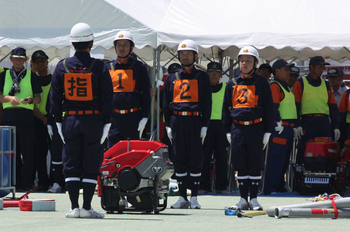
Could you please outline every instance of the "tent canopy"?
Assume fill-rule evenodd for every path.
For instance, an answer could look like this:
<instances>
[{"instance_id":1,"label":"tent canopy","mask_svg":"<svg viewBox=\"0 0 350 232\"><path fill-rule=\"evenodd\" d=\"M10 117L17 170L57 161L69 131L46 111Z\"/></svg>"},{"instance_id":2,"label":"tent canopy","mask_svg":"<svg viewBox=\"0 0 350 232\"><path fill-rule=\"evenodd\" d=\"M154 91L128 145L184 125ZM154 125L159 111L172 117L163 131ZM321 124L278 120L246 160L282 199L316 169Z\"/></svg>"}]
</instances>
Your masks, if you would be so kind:
<instances>
[{"instance_id":1,"label":"tent canopy","mask_svg":"<svg viewBox=\"0 0 350 232\"><path fill-rule=\"evenodd\" d=\"M129 30L134 36L137 54L146 60L153 60L153 50L162 45L165 50L175 51L178 44L184 39L193 39L200 47L200 55L211 57L228 56L235 58L240 48L246 45L254 45L259 51L261 57L267 60L278 58L304 60L315 55L321 55L328 59L342 61L350 58L350 35L346 30L350 17L347 11L350 5L350 1L342 0L331 2L324 0L299 0L289 1L271 0L267 1L255 0L248 1L206 0L127 0L70 0L52 1L38 0L34 1L18 0L14 1L0 0L1 5L4 10L0 16L0 58L8 53L13 48L20 45L27 49L29 54L35 50L42 49L46 51L50 58L63 58L69 56L70 47L69 34L71 27L78 22L86 22L92 27L96 37L93 48L96 53L104 53L104 57L112 60L116 56L113 47L114 36L120 30ZM173 57L168 53L163 52L161 56L163 60Z\"/></svg>"}]
</instances>

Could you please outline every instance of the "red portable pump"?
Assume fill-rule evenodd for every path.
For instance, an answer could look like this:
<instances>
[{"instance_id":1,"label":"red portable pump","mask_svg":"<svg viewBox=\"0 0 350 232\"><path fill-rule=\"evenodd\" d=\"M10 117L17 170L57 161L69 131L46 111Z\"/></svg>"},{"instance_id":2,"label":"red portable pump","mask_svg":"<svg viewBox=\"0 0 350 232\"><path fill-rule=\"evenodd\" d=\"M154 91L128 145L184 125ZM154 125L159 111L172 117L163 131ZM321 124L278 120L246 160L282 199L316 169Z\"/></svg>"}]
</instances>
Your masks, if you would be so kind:
<instances>
[{"instance_id":1,"label":"red portable pump","mask_svg":"<svg viewBox=\"0 0 350 232\"><path fill-rule=\"evenodd\" d=\"M334 192L342 192L345 188L345 181L347 177L347 172L349 161L349 155L345 155L341 158L341 150L338 142L332 141L332 139L327 137L316 137L316 138L307 142L304 155L303 165L296 170L302 173L299 188L300 194L319 194L323 192L333 193Z\"/></svg>"},{"instance_id":2,"label":"red portable pump","mask_svg":"<svg viewBox=\"0 0 350 232\"><path fill-rule=\"evenodd\" d=\"M157 141L127 140L119 142L110 149L104 153L104 159L100 170L102 175L99 179L98 185L99 195L101 198L101 207L109 213L128 211L141 211L158 213L166 208L167 204L167 196L169 189L169 179L172 175L174 171L173 165L168 156L168 147L164 144ZM129 202L132 206L128 207Z\"/></svg>"}]
</instances>

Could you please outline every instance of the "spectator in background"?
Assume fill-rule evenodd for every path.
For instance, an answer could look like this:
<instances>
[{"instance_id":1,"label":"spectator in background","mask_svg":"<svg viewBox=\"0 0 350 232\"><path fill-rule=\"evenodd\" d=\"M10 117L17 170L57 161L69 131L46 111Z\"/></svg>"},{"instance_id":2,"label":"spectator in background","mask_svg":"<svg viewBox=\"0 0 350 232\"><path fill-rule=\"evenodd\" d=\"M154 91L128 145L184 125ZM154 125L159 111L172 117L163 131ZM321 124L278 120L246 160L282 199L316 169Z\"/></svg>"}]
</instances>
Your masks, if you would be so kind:
<instances>
[{"instance_id":1,"label":"spectator in background","mask_svg":"<svg viewBox=\"0 0 350 232\"><path fill-rule=\"evenodd\" d=\"M350 126L349 128L350 120L350 99L349 97L350 93L350 89L348 89L343 95L340 101L339 106L339 111L341 118L341 122L340 127L341 135L340 140L339 142L341 147L343 147L344 143L347 139L350 139L350 130L349 132Z\"/></svg>"},{"instance_id":2,"label":"spectator in background","mask_svg":"<svg viewBox=\"0 0 350 232\"><path fill-rule=\"evenodd\" d=\"M344 72L341 69L337 68L330 68L329 70L328 68L327 74L328 80L333 92L333 94L338 106L343 95L349 88L347 87L343 81L344 76Z\"/></svg>"},{"instance_id":3,"label":"spectator in background","mask_svg":"<svg viewBox=\"0 0 350 232\"><path fill-rule=\"evenodd\" d=\"M0 103L0 125L1 123L2 114L3 108L2 103ZM0 67L0 73L4 72L4 71L8 70L8 68Z\"/></svg>"},{"instance_id":4,"label":"spectator in background","mask_svg":"<svg viewBox=\"0 0 350 232\"><path fill-rule=\"evenodd\" d=\"M222 113L223 101L225 93L226 86L226 82L219 83L222 76L222 67L220 63L214 62L210 62L207 66L207 72L209 76L211 85L212 93L212 108L210 120L206 138L204 142L204 158L202 174L202 178L200 188L204 194L212 191L210 180L210 166L213 154L215 159L215 172L216 176L215 181L215 185L216 193L227 193L227 190L226 190L228 182L227 177L227 154L226 149L229 145L227 140L224 126L222 120ZM211 180L214 182L214 179Z\"/></svg>"},{"instance_id":5,"label":"spectator in background","mask_svg":"<svg viewBox=\"0 0 350 232\"><path fill-rule=\"evenodd\" d=\"M272 72L272 68L268 63L264 63L260 65L257 71L257 74L264 77L266 79L270 82L270 80Z\"/></svg>"},{"instance_id":6,"label":"spectator in background","mask_svg":"<svg viewBox=\"0 0 350 232\"><path fill-rule=\"evenodd\" d=\"M33 122L34 116L33 112L34 104L39 104L41 100L40 94L42 91L38 76L31 71L25 68L24 64L27 60L26 51L24 48L18 47L11 51L10 61L13 63L13 67L5 72L0 73L0 101L3 105L2 124L9 126L16 126L16 191L24 190L27 191L33 188L34 178L33 174L34 170L34 126Z\"/></svg>"},{"instance_id":7,"label":"spectator in background","mask_svg":"<svg viewBox=\"0 0 350 232\"><path fill-rule=\"evenodd\" d=\"M341 69L337 68L332 68L328 69L327 74L328 80L333 92L334 97L337 103L339 111L341 112L342 111L340 104L342 97L347 91L349 89L345 84L343 80L344 78L344 73ZM343 120L341 120L340 133L340 137L338 141L341 147L343 147L344 143L347 138L347 123ZM342 119L344 115L341 113L341 117Z\"/></svg>"},{"instance_id":8,"label":"spectator in background","mask_svg":"<svg viewBox=\"0 0 350 232\"><path fill-rule=\"evenodd\" d=\"M284 177L289 163L289 158L293 145L294 130L293 129L294 124L297 119L297 114L295 102L295 98L292 91L291 91L286 82L290 77L290 67L294 67L294 64L288 64L284 59L279 59L272 65L274 78L270 85L274 104L274 111L275 127L272 132L270 141L265 174L264 193L266 196L274 192L286 192Z\"/></svg>"},{"instance_id":9,"label":"spectator in background","mask_svg":"<svg viewBox=\"0 0 350 232\"><path fill-rule=\"evenodd\" d=\"M33 112L34 114L34 122L35 140L34 144L35 162L35 168L33 174L37 172L38 176L38 188L35 190L39 192L47 191L50 183L47 171L47 160L46 160L48 152L48 138L49 138L47 126L48 122L47 111L48 94L51 86L51 82L52 76L51 72L48 68L48 57L45 52L41 50L36 50L32 55L31 60L32 70L36 70L36 74L39 76L39 80L41 87L43 91L40 95L41 95L41 101L39 104L35 104Z\"/></svg>"},{"instance_id":10,"label":"spectator in background","mask_svg":"<svg viewBox=\"0 0 350 232\"><path fill-rule=\"evenodd\" d=\"M297 135L299 139L298 146L298 150L296 160L296 165L302 165L304 162L304 153L307 141L316 137L330 137L334 132L334 140L337 141L340 137L340 132L339 128L340 120L340 116L336 102L334 98L333 93L328 82L321 78L325 65L330 65L320 56L315 56L310 59L309 66L309 74L305 77L299 78L299 80L295 83L293 91L295 98L297 108L298 118L300 117L300 125L297 125ZM296 173L295 176L296 184L296 191L297 189L301 180L301 173Z\"/></svg>"},{"instance_id":11,"label":"spectator in background","mask_svg":"<svg viewBox=\"0 0 350 232\"><path fill-rule=\"evenodd\" d=\"M300 75L300 69L296 66L291 66L290 69L290 74L289 78L285 81L290 89L291 89L292 92L293 90L294 85L298 79Z\"/></svg>"}]
</instances>

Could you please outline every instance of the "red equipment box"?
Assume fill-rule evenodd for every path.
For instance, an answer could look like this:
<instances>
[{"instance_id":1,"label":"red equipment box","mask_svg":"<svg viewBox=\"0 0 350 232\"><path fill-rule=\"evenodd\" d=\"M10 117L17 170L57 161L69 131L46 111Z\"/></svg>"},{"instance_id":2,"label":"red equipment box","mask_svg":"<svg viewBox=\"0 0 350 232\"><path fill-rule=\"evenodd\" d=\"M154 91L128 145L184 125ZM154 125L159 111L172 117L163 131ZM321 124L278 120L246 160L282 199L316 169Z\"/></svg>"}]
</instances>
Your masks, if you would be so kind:
<instances>
[{"instance_id":1,"label":"red equipment box","mask_svg":"<svg viewBox=\"0 0 350 232\"><path fill-rule=\"evenodd\" d=\"M311 171L331 172L334 171L338 161L340 160L339 153L340 155L340 148L339 143L334 141L329 137L317 137L313 140L311 140L306 143L306 147L304 155L304 161L305 169Z\"/></svg>"}]
</instances>

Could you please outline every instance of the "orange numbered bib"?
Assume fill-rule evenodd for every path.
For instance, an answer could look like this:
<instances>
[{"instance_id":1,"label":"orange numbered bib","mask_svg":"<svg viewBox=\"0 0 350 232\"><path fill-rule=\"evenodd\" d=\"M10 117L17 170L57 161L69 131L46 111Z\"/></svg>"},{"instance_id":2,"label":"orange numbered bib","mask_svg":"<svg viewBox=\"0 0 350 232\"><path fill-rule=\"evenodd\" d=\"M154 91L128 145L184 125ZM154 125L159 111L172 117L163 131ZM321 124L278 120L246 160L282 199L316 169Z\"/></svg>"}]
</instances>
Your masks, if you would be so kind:
<instances>
[{"instance_id":1,"label":"orange numbered bib","mask_svg":"<svg viewBox=\"0 0 350 232\"><path fill-rule=\"evenodd\" d=\"M93 100L93 94L92 87L91 74L87 73L88 74L76 73L65 73L64 78L65 98L69 100L80 101L89 101Z\"/></svg>"},{"instance_id":2,"label":"orange numbered bib","mask_svg":"<svg viewBox=\"0 0 350 232\"><path fill-rule=\"evenodd\" d=\"M135 82L133 79L133 70L129 69L131 70L110 70L110 75L112 80L114 93L115 92L133 92L135 87Z\"/></svg>"},{"instance_id":3,"label":"orange numbered bib","mask_svg":"<svg viewBox=\"0 0 350 232\"><path fill-rule=\"evenodd\" d=\"M257 97L255 94L255 86L253 85L235 85L232 96L232 108L254 108L257 103Z\"/></svg>"},{"instance_id":4,"label":"orange numbered bib","mask_svg":"<svg viewBox=\"0 0 350 232\"><path fill-rule=\"evenodd\" d=\"M184 79L182 80L175 80L174 82L173 101L174 102L178 103L189 102L198 102L198 81L196 80L192 80Z\"/></svg>"}]
</instances>

